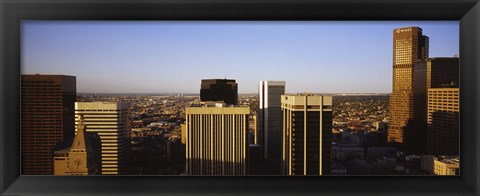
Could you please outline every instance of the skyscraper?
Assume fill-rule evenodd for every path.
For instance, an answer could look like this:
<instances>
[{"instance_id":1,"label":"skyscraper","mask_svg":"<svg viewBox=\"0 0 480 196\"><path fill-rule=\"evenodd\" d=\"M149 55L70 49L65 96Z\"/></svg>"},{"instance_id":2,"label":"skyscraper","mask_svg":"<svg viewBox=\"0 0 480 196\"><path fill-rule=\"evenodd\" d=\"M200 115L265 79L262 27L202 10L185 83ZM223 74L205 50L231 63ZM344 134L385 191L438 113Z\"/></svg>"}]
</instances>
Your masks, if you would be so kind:
<instances>
[{"instance_id":1,"label":"skyscraper","mask_svg":"<svg viewBox=\"0 0 480 196\"><path fill-rule=\"evenodd\" d=\"M283 115L282 150L282 175L327 175L331 173L332 157L332 96L298 95L282 95L281 100Z\"/></svg>"},{"instance_id":2,"label":"skyscraper","mask_svg":"<svg viewBox=\"0 0 480 196\"><path fill-rule=\"evenodd\" d=\"M53 154L53 150L56 143L60 141L71 139L74 134L74 103L76 99L76 79L74 76L54 75L35 75L21 75L21 145L22 175L54 175Z\"/></svg>"},{"instance_id":3,"label":"skyscraper","mask_svg":"<svg viewBox=\"0 0 480 196\"><path fill-rule=\"evenodd\" d=\"M435 58L429 58L424 61L421 61L415 64L414 69L414 79L413 86L414 98L413 102L414 108L413 118L410 119L404 133L404 143L406 146L406 150L412 153L419 154L425 153L427 144L427 101L428 89L433 88L458 87L459 83L459 58L457 57L450 58L444 57L441 58L437 57Z\"/></svg>"},{"instance_id":4,"label":"skyscraper","mask_svg":"<svg viewBox=\"0 0 480 196\"><path fill-rule=\"evenodd\" d=\"M434 155L440 155L459 156L459 92L459 88L451 88L448 87L444 88L432 88L428 89L428 121L427 144L427 153Z\"/></svg>"},{"instance_id":5,"label":"skyscraper","mask_svg":"<svg viewBox=\"0 0 480 196\"><path fill-rule=\"evenodd\" d=\"M201 84L200 97L201 101L222 101L227 104L238 105L238 85L235 80L223 79L202 79Z\"/></svg>"},{"instance_id":6,"label":"skyscraper","mask_svg":"<svg viewBox=\"0 0 480 196\"><path fill-rule=\"evenodd\" d=\"M130 104L122 102L75 102L75 114L78 119L78 115L83 115L85 128L86 132L97 132L101 140L102 151L101 152L101 170L103 175L128 174L131 161L130 130ZM77 120L77 127L79 122Z\"/></svg>"},{"instance_id":7,"label":"skyscraper","mask_svg":"<svg viewBox=\"0 0 480 196\"><path fill-rule=\"evenodd\" d=\"M415 64L414 73L414 118L419 119L426 120L427 112L427 92L429 88L457 87L459 87L459 57L437 57L435 58L429 58L424 61Z\"/></svg>"},{"instance_id":8,"label":"skyscraper","mask_svg":"<svg viewBox=\"0 0 480 196\"><path fill-rule=\"evenodd\" d=\"M248 118L250 111L249 107L225 107L225 104L219 103L207 103L197 107L186 107L186 157L187 161L186 166L186 171L188 175L246 175L247 173L248 123Z\"/></svg>"},{"instance_id":9,"label":"skyscraper","mask_svg":"<svg viewBox=\"0 0 480 196\"><path fill-rule=\"evenodd\" d=\"M282 157L282 148L281 144L282 136L282 119L281 96L285 94L285 81L259 81L259 119L260 131L258 132L263 148L263 156L266 161L266 166L272 173L270 174L280 174L280 161Z\"/></svg>"},{"instance_id":10,"label":"skyscraper","mask_svg":"<svg viewBox=\"0 0 480 196\"><path fill-rule=\"evenodd\" d=\"M394 29L393 34L393 84L392 93L390 99L390 109L391 123L389 127L387 138L388 142L404 143L404 129L409 120L413 119L414 115L414 96L413 92L414 70L414 65L420 60L428 59L429 49L429 37L422 35L422 29L418 27L409 27L403 28Z\"/></svg>"}]
</instances>

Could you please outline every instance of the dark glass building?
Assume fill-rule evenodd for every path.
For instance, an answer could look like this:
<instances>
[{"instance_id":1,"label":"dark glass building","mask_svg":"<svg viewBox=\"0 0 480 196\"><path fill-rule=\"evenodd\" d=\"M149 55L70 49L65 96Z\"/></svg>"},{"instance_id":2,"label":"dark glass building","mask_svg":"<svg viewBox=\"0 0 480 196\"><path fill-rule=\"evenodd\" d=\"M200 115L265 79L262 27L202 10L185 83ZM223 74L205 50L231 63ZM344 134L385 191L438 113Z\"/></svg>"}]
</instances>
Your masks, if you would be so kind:
<instances>
[{"instance_id":1,"label":"dark glass building","mask_svg":"<svg viewBox=\"0 0 480 196\"><path fill-rule=\"evenodd\" d=\"M227 104L231 104L236 105L238 104L238 85L235 80L225 79L203 79L201 83L200 97L201 101L222 101Z\"/></svg>"},{"instance_id":2,"label":"dark glass building","mask_svg":"<svg viewBox=\"0 0 480 196\"><path fill-rule=\"evenodd\" d=\"M283 115L282 150L282 175L331 175L332 155L332 96L296 95L298 96L283 95L281 100Z\"/></svg>"},{"instance_id":3,"label":"dark glass building","mask_svg":"<svg viewBox=\"0 0 480 196\"><path fill-rule=\"evenodd\" d=\"M414 118L419 119L426 120L427 110L427 92L429 88L459 88L459 57L444 57L436 58L430 58L424 61L415 64L414 73L414 104L415 108L414 113L415 113Z\"/></svg>"},{"instance_id":4,"label":"dark glass building","mask_svg":"<svg viewBox=\"0 0 480 196\"><path fill-rule=\"evenodd\" d=\"M268 175L281 175L281 169L280 162L282 158L282 119L281 100L281 96L285 94L285 81L259 81L259 120L258 124L260 125L258 134L263 150L263 157L265 161L264 173Z\"/></svg>"},{"instance_id":5,"label":"dark glass building","mask_svg":"<svg viewBox=\"0 0 480 196\"><path fill-rule=\"evenodd\" d=\"M419 62L415 64L414 69L413 89L414 97L413 102L414 110L412 118L408 122L405 128L404 138L405 150L410 153L417 154L422 154L426 153L427 139L427 116L429 111L427 108L427 101L437 97L428 97L429 89L444 88L459 88L459 57L444 57L440 58L436 58L430 58ZM458 132L458 125L455 130ZM459 143L451 144L455 146ZM450 101L450 107L453 102ZM435 103L435 105L439 105L440 103Z\"/></svg>"},{"instance_id":6,"label":"dark glass building","mask_svg":"<svg viewBox=\"0 0 480 196\"><path fill-rule=\"evenodd\" d=\"M74 106L76 98L76 79L74 76L54 75L40 75L21 75L21 161L22 175L53 175L54 171L53 158L54 154L53 152L55 144L60 141L69 140L73 138L75 129Z\"/></svg>"}]
</instances>

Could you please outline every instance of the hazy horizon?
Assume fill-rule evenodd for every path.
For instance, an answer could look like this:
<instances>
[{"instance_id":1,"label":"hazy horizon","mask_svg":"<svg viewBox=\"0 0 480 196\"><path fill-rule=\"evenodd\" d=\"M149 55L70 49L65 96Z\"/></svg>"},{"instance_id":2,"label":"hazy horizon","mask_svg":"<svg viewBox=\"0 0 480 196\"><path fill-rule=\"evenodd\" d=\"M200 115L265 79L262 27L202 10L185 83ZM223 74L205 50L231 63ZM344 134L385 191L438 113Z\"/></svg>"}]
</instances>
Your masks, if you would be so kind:
<instances>
[{"instance_id":1,"label":"hazy horizon","mask_svg":"<svg viewBox=\"0 0 480 196\"><path fill-rule=\"evenodd\" d=\"M77 76L77 92L86 93L124 93L129 94L182 93L199 94L201 79L214 78L224 78L235 79L238 84L239 94L254 94L258 92L258 80L277 80L286 81L286 93L298 93L302 92L350 94L357 93L371 94L375 93L390 94L392 83L393 29L404 27L417 26L423 29L423 34L430 38L430 57L452 57L459 54L459 30L458 21L394 21L372 22L314 22L304 22L230 21L226 22L178 21L54 21L24 21L21 25L21 74L56 74Z\"/></svg>"},{"instance_id":2,"label":"hazy horizon","mask_svg":"<svg viewBox=\"0 0 480 196\"><path fill-rule=\"evenodd\" d=\"M122 92L106 93L86 92L77 92L77 96L79 94L140 94L185 94L190 95L195 94L193 95L198 95L201 93L194 93L176 92L169 92L165 93L159 92L146 92L138 93ZM292 94L303 93L322 94L370 94L387 95L392 93L374 93L364 92L352 93L332 92L287 92L284 94ZM242 93L238 93L239 95L243 95L258 94L258 92L246 92Z\"/></svg>"}]
</instances>

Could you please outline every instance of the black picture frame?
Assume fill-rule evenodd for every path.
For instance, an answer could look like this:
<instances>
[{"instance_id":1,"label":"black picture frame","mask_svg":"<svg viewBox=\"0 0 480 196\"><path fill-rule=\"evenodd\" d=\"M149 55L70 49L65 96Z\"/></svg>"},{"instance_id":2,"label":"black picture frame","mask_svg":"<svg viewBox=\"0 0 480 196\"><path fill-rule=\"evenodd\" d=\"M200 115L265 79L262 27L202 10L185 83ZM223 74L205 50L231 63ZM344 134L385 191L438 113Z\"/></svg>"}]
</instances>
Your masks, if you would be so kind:
<instances>
[{"instance_id":1,"label":"black picture frame","mask_svg":"<svg viewBox=\"0 0 480 196\"><path fill-rule=\"evenodd\" d=\"M480 25L480 4L478 0L295 0L159 0L150 1L118 0L113 1L105 0L0 0L1 41L0 58L1 62L0 71L0 191L1 195L89 195L140 195L145 194L186 195L197 194L202 195L225 194L245 195L249 194L262 195L454 195L480 195L479 131ZM375 176L369 177L341 176L319 177L275 177L253 176L231 177L211 176L207 177L177 176L90 176L83 177L35 176L20 176L20 60L20 24L21 20L256 20L424 20L460 20L460 53L461 71L460 75L461 145L461 175L445 177Z\"/></svg>"}]
</instances>

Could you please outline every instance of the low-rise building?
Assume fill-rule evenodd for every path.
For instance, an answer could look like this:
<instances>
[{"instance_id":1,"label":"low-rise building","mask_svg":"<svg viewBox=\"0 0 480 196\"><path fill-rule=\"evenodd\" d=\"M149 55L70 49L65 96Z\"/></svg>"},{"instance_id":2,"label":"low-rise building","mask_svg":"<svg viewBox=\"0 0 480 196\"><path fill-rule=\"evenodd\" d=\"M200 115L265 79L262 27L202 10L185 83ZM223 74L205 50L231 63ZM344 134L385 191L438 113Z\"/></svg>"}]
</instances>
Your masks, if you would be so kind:
<instances>
[{"instance_id":1,"label":"low-rise building","mask_svg":"<svg viewBox=\"0 0 480 196\"><path fill-rule=\"evenodd\" d=\"M459 175L459 168L460 162L458 158L459 157L436 157L434 160L434 170L433 170L435 175Z\"/></svg>"}]
</instances>

